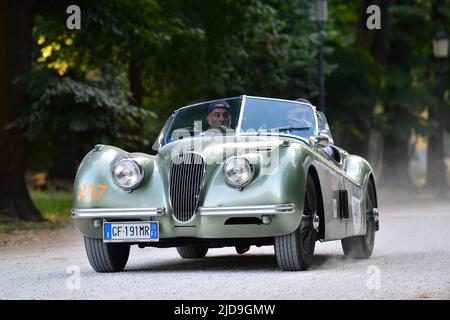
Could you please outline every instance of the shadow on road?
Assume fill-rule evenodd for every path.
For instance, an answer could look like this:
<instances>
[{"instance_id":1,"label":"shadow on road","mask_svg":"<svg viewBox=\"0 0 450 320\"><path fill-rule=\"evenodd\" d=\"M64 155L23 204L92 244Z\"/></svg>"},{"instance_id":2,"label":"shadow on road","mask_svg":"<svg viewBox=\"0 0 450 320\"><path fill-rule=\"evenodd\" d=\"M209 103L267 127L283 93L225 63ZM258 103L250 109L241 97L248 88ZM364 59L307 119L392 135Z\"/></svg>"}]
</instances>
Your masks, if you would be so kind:
<instances>
[{"instance_id":1,"label":"shadow on road","mask_svg":"<svg viewBox=\"0 0 450 320\"><path fill-rule=\"evenodd\" d=\"M126 267L124 272L183 272L202 271L221 272L225 271L230 272L255 271L281 271L278 266L275 255L261 254L259 255L226 255L207 257L196 260L170 259L163 262L144 264L131 264ZM340 265L344 265L353 262L343 256L335 255L330 255L316 254L312 263L308 271L330 269Z\"/></svg>"}]
</instances>

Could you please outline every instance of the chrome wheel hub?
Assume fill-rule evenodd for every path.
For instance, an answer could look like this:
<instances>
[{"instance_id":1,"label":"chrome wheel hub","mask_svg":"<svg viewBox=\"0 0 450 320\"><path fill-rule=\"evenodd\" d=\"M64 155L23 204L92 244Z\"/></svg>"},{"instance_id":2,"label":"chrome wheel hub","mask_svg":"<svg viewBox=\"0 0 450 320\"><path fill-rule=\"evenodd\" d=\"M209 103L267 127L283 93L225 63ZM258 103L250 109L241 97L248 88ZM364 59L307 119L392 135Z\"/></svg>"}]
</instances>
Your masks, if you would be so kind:
<instances>
[{"instance_id":1,"label":"chrome wheel hub","mask_svg":"<svg viewBox=\"0 0 450 320\"><path fill-rule=\"evenodd\" d=\"M319 232L319 228L320 220L319 216L315 213L312 216L312 221L314 230L317 232Z\"/></svg>"}]
</instances>

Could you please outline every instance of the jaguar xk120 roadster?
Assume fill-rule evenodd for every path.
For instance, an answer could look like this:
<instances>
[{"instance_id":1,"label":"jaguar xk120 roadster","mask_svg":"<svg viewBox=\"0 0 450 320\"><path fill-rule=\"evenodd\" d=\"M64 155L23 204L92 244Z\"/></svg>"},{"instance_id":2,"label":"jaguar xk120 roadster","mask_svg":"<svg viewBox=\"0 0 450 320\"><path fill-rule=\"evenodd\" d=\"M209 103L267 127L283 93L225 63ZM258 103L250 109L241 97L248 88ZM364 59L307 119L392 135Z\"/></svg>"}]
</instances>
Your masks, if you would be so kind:
<instances>
[{"instance_id":1,"label":"jaguar xk120 roadster","mask_svg":"<svg viewBox=\"0 0 450 320\"><path fill-rule=\"evenodd\" d=\"M142 248L150 246L163 248L175 247L183 259L203 259L210 248L233 246L239 255L245 253L252 246L274 245L276 259L281 270L306 270L312 263L316 241L340 240L345 255L355 258L368 258L373 252L375 233L379 228L376 186L373 170L366 160L335 146L325 115L307 102L244 96L204 102L179 108L167 120L153 147L157 154L130 153L113 146L97 145L85 157L80 165L75 181L72 217L76 226L84 234L85 247L90 264L97 272L115 272L124 270L132 244Z\"/></svg>"}]
</instances>

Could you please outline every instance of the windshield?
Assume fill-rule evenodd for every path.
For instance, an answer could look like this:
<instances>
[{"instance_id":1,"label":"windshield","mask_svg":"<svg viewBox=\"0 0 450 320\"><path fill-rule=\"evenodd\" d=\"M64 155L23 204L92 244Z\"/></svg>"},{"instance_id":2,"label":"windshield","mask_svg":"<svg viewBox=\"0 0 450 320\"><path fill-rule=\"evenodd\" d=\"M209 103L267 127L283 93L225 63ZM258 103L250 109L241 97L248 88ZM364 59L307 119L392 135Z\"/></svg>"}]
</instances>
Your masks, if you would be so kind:
<instances>
[{"instance_id":1,"label":"windshield","mask_svg":"<svg viewBox=\"0 0 450 320\"><path fill-rule=\"evenodd\" d=\"M247 97L245 101L244 113L242 118L241 131L243 133L250 131L262 133L265 132L275 132L286 133L299 136L308 139L315 131L315 121L313 109L310 105L298 102L267 99L252 97Z\"/></svg>"},{"instance_id":2,"label":"windshield","mask_svg":"<svg viewBox=\"0 0 450 320\"><path fill-rule=\"evenodd\" d=\"M235 98L221 99L202 103L182 108L175 113L173 120L170 125L165 136L164 143L168 143L172 141L189 137L200 135L234 135L238 120L242 98L239 97Z\"/></svg>"},{"instance_id":3,"label":"windshield","mask_svg":"<svg viewBox=\"0 0 450 320\"><path fill-rule=\"evenodd\" d=\"M156 147L169 143L176 140L194 136L217 135L234 135L237 127L241 110L242 96L233 98L220 99L188 106L179 109L168 119L159 137L155 143ZM312 105L291 101L252 97L246 96L240 131L242 133L283 133L298 136L306 139L315 134L316 122Z\"/></svg>"}]
</instances>

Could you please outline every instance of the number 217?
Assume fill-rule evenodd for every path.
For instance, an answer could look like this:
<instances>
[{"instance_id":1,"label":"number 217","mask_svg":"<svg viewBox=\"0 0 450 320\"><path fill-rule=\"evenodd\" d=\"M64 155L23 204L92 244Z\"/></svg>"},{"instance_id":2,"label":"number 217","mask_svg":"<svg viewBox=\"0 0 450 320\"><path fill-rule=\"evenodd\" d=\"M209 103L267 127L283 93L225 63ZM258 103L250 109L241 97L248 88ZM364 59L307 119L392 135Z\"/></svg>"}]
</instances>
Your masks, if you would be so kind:
<instances>
[{"instance_id":1,"label":"number 217","mask_svg":"<svg viewBox=\"0 0 450 320\"><path fill-rule=\"evenodd\" d=\"M102 197L107 187L107 185L101 184L90 184L88 185L84 183L80 184L80 190L78 194L78 200L88 199L87 198L89 194L90 200L95 200L99 201ZM95 198L96 188L99 189L99 190L96 197Z\"/></svg>"}]
</instances>

